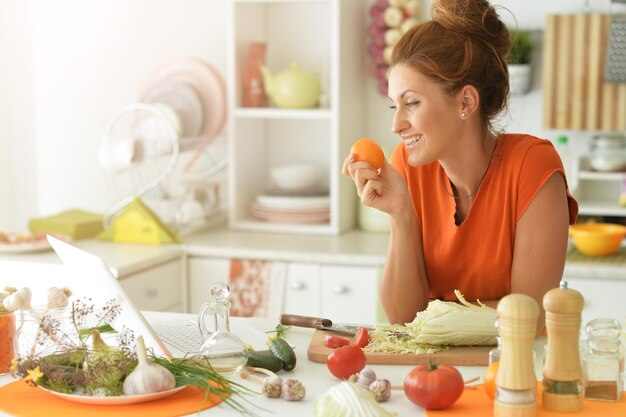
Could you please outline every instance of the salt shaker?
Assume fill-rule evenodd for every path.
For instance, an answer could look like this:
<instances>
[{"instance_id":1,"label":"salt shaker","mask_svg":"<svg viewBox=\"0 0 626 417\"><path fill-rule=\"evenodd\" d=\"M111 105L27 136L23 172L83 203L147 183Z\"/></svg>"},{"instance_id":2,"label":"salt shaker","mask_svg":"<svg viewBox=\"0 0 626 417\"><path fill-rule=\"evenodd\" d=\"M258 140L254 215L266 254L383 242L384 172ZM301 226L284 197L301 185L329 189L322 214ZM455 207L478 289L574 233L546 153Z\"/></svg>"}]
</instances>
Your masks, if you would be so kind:
<instances>
[{"instance_id":1,"label":"salt shaker","mask_svg":"<svg viewBox=\"0 0 626 417\"><path fill-rule=\"evenodd\" d=\"M588 344L588 350L585 360L585 371L584 375L585 389L585 399L618 402L621 398L623 387L624 357L621 340L621 325L617 320L610 318L596 318L588 323L585 328Z\"/></svg>"},{"instance_id":2,"label":"salt shaker","mask_svg":"<svg viewBox=\"0 0 626 417\"><path fill-rule=\"evenodd\" d=\"M546 312L547 346L543 374L542 405L545 410L559 412L575 412L583 409L583 375L580 357L579 340L578 341L581 323L581 314L584 304L584 299L578 291L567 288L567 283L562 281L560 287L548 291L543 298L543 305Z\"/></svg>"},{"instance_id":3,"label":"salt shaker","mask_svg":"<svg viewBox=\"0 0 626 417\"><path fill-rule=\"evenodd\" d=\"M539 307L536 301L529 296L522 294L510 294L501 299L497 307L499 322L499 333L502 341L499 370L496 379L496 392L494 404L494 417L534 417L536 413L536 399L537 381L534 370L533 359L533 344L535 338Z\"/></svg>"}]
</instances>

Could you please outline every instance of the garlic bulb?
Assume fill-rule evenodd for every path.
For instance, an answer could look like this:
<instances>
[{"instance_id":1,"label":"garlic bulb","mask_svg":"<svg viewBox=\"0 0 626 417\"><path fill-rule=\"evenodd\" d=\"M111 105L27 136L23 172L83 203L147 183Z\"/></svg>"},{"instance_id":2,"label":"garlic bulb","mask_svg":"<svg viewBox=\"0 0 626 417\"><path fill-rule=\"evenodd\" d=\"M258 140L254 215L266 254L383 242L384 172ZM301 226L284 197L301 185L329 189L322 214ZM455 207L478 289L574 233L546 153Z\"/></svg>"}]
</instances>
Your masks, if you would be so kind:
<instances>
[{"instance_id":1,"label":"garlic bulb","mask_svg":"<svg viewBox=\"0 0 626 417\"><path fill-rule=\"evenodd\" d=\"M137 340L137 348L138 366L125 378L123 386L123 391L125 395L136 395L153 393L173 389L176 384L173 374L168 370L162 366L152 362L148 359L144 342L143 337L139 336Z\"/></svg>"},{"instance_id":2,"label":"garlic bulb","mask_svg":"<svg viewBox=\"0 0 626 417\"><path fill-rule=\"evenodd\" d=\"M369 389L371 383L375 381L376 379L376 375L374 371L370 368L365 368L359 372L357 378L355 382L366 389Z\"/></svg>"},{"instance_id":3,"label":"garlic bulb","mask_svg":"<svg viewBox=\"0 0 626 417\"><path fill-rule=\"evenodd\" d=\"M3 299L3 304L6 309L10 311L25 310L32 310L31 303L32 294L30 289L27 287L23 287L7 296Z\"/></svg>"},{"instance_id":4,"label":"garlic bulb","mask_svg":"<svg viewBox=\"0 0 626 417\"><path fill-rule=\"evenodd\" d=\"M284 379L282 382L282 388L281 397L288 401L301 401L305 397L306 391L302 383L295 379Z\"/></svg>"},{"instance_id":5,"label":"garlic bulb","mask_svg":"<svg viewBox=\"0 0 626 417\"><path fill-rule=\"evenodd\" d=\"M282 378L275 376L270 376L263 378L262 385L262 392L266 397L271 398L280 398L282 391Z\"/></svg>"},{"instance_id":6,"label":"garlic bulb","mask_svg":"<svg viewBox=\"0 0 626 417\"><path fill-rule=\"evenodd\" d=\"M48 289L47 294L48 299L47 304L48 309L62 308L68 306L68 300L72 293L70 289L66 287L61 289L56 287L52 287Z\"/></svg>"},{"instance_id":7,"label":"garlic bulb","mask_svg":"<svg viewBox=\"0 0 626 417\"><path fill-rule=\"evenodd\" d=\"M377 379L369 385L369 390L373 393L377 402L384 402L390 399L391 393L391 382L387 379Z\"/></svg>"}]
</instances>

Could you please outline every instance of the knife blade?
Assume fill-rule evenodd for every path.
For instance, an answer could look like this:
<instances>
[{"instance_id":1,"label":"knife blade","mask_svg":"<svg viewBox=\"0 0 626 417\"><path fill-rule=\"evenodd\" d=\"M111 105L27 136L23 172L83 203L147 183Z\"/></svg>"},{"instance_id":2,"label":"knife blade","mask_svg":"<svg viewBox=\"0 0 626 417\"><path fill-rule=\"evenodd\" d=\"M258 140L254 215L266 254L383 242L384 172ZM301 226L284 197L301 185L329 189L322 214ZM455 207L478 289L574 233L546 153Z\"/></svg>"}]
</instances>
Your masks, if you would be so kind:
<instances>
[{"instance_id":1,"label":"knife blade","mask_svg":"<svg viewBox=\"0 0 626 417\"><path fill-rule=\"evenodd\" d=\"M280 324L289 325L300 327L312 328L322 330L333 331L349 335L355 335L359 328L363 327L368 331L374 330L371 327L337 323L333 323L330 319L311 316L306 316L290 314L282 314L280 317Z\"/></svg>"}]
</instances>

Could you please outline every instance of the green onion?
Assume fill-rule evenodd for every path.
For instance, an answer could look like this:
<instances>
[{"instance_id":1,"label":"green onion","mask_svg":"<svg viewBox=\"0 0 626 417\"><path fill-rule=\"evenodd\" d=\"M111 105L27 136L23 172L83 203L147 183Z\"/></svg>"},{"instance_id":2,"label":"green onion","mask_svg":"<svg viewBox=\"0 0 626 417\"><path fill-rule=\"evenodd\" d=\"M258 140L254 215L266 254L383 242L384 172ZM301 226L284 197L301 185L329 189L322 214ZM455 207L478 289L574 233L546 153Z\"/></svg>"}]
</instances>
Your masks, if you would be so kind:
<instances>
[{"instance_id":1,"label":"green onion","mask_svg":"<svg viewBox=\"0 0 626 417\"><path fill-rule=\"evenodd\" d=\"M206 365L198 362L191 358L174 358L170 359L151 356L151 360L169 370L175 377L177 386L193 386L205 391L205 402L208 398L209 394L215 395L232 408L244 415L251 416L257 415L248 409L242 402L246 402L262 410L262 408L254 404L243 395L258 394L258 393L238 383L232 381L226 378L217 372L207 363Z\"/></svg>"}]
</instances>

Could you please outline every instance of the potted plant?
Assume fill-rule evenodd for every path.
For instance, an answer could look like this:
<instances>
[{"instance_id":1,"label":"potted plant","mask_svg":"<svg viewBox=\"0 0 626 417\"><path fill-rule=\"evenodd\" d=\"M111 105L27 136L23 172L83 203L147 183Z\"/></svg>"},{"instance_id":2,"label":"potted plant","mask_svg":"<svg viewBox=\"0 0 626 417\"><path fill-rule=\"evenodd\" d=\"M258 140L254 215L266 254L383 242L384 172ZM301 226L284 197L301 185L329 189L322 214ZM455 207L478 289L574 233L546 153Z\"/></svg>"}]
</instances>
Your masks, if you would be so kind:
<instances>
[{"instance_id":1,"label":"potted plant","mask_svg":"<svg viewBox=\"0 0 626 417\"><path fill-rule=\"evenodd\" d=\"M535 46L531 31L525 30L510 29L510 33L512 44L512 48L507 58L508 70L509 70L510 90L511 94L524 94L530 90L531 82L531 59L534 46Z\"/></svg>"}]
</instances>

